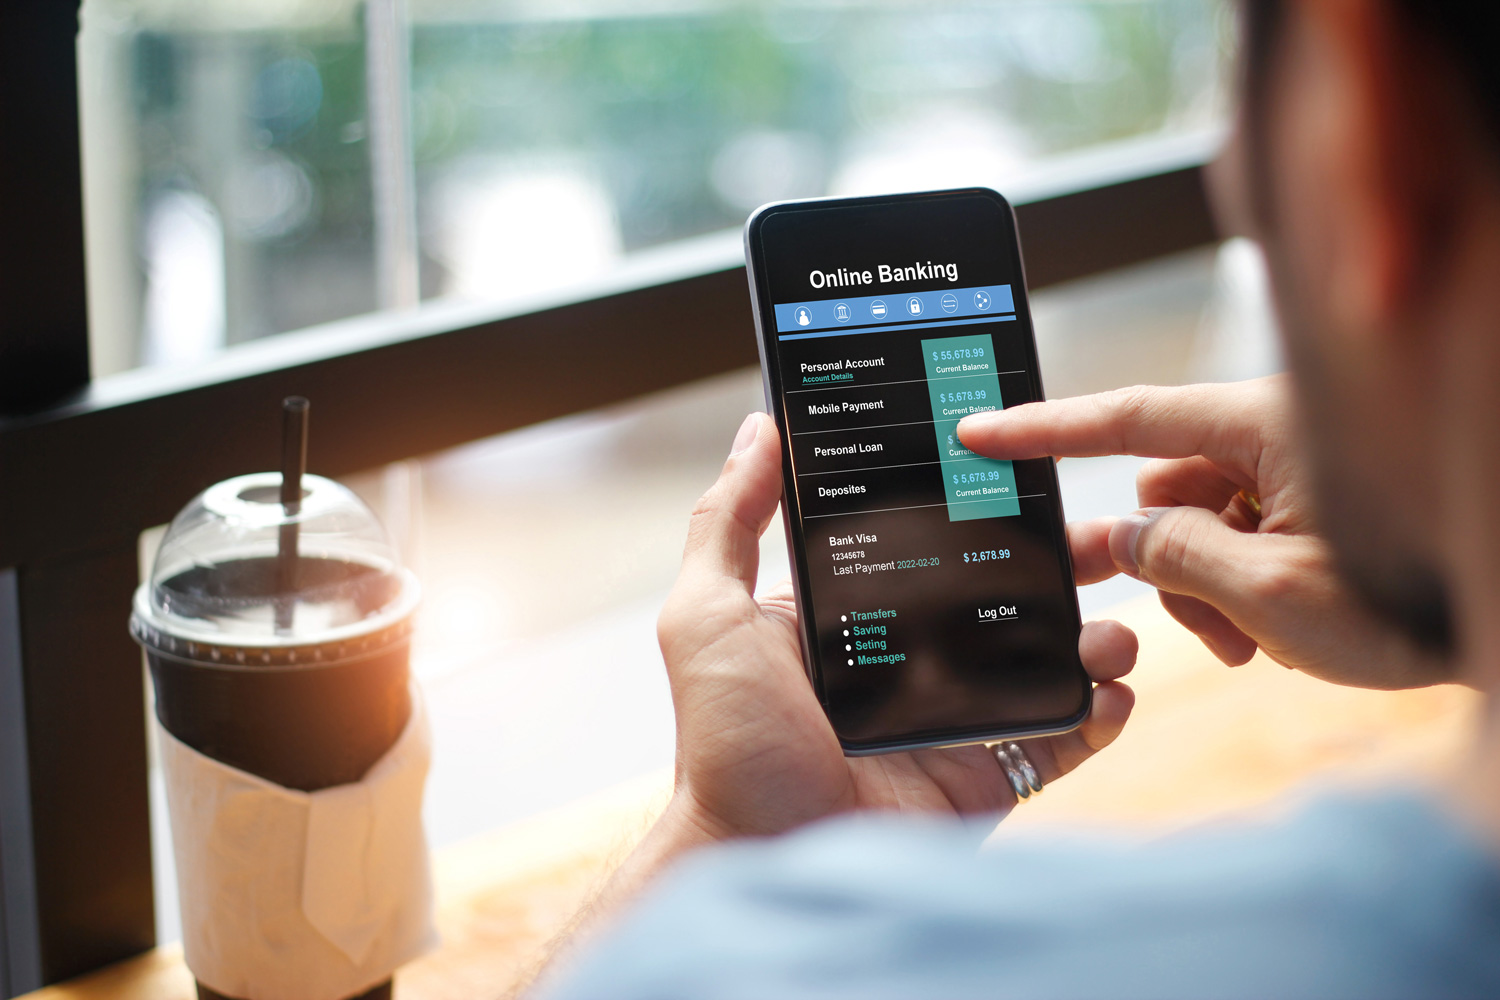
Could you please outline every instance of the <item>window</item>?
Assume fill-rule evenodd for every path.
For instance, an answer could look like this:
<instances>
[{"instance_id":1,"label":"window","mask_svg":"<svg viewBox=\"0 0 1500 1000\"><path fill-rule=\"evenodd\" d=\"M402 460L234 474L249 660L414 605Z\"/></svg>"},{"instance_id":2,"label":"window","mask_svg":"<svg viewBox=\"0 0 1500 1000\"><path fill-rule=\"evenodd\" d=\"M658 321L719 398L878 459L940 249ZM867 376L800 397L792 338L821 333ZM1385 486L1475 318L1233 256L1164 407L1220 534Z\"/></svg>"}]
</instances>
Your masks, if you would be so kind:
<instances>
[{"instance_id":1,"label":"window","mask_svg":"<svg viewBox=\"0 0 1500 1000\"><path fill-rule=\"evenodd\" d=\"M277 3L90 0L84 5L83 77L96 371L190 363L227 345L422 299L500 300L582 286L644 248L739 226L756 205L781 198L987 183L1004 189L1063 153L1132 136L1199 131L1220 119L1224 5L1200 0L962 3L581 2L476 4L465 0L283 0Z\"/></svg>"},{"instance_id":2,"label":"window","mask_svg":"<svg viewBox=\"0 0 1500 1000\"><path fill-rule=\"evenodd\" d=\"M138 575L136 540L207 484L273 462L261 420L290 391L317 399L314 468L376 484L408 474L369 471L403 460L427 509L426 576L440 598L429 605L422 669L460 694L475 682L519 704L532 696L484 665L539 650L574 622L547 586L495 614L491 633L463 633L464 609L494 598L465 585L462 546L482 504L533 517L546 483L506 480L551 448L575 464L550 475L622 476L645 541L663 538L720 453L755 386L741 371L754 357L734 228L761 198L982 182L1016 193L1034 288L1202 246L1212 241L1198 172L1222 107L1219 66L1229 35L1223 2L1016 0L997 4L647 2L475 3L470 0L85 0L81 16L58 0L13 0L0 6L0 178L15 192L0 297L0 704L25 724L0 728L1 986L13 991L75 975L149 946L154 938L146 761L139 654L121 624ZM655 545L609 550L608 583L581 612L580 643L650 604L672 562ZM1169 263L1157 287L1183 290L1171 329L1198 310L1217 265L1205 256ZM563 393L527 375L561 353L590 358ZM520 580L549 552L520 550L523 532L489 538ZM715 413L659 455L659 421L707 406ZM489 799L442 827L456 835L505 818ZM1057 315L1090 308L1098 289L1057 300ZM638 452L635 465L602 467L600 448ZM87 205L88 325L82 319L85 244L78 203ZM459 801L435 775L433 803ZM566 419L498 442L496 433Z\"/></svg>"}]
</instances>

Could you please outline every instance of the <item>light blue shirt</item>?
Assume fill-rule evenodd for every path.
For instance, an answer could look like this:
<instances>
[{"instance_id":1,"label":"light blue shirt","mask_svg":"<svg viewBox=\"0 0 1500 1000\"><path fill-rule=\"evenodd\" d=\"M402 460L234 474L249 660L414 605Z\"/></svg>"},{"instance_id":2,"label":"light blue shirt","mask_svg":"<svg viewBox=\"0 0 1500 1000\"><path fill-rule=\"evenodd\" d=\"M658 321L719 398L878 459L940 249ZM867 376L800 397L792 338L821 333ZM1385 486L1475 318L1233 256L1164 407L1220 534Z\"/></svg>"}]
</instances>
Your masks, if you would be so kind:
<instances>
[{"instance_id":1,"label":"light blue shirt","mask_svg":"<svg viewBox=\"0 0 1500 1000\"><path fill-rule=\"evenodd\" d=\"M781 839L732 843L693 855L674 869L545 993L549 1000L727 998L751 1000L1014 997L1037 998L1500 997L1500 864L1432 802L1396 797L1324 800L1284 825L1202 830L1135 847L1081 840L1005 844L977 853L974 832L955 822L866 817L829 821Z\"/></svg>"}]
</instances>

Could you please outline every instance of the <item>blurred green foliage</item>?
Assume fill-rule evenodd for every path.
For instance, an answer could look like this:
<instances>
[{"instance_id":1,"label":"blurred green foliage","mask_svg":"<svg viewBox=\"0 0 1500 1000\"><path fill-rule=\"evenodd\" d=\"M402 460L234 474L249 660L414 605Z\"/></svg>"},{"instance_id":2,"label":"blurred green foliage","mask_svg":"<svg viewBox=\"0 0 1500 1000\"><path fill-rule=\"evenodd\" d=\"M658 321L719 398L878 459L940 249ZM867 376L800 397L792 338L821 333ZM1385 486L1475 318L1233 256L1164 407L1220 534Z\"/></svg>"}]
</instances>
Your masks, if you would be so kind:
<instances>
[{"instance_id":1,"label":"blurred green foliage","mask_svg":"<svg viewBox=\"0 0 1500 1000\"><path fill-rule=\"evenodd\" d=\"M762 133L790 136L807 154L778 197L824 195L842 167L880 145L921 144L923 121L953 110L991 123L1025 161L1127 136L1210 124L1219 114L1227 16L1223 0L1015 0L999 3L827 5L740 4L637 17L419 22L412 27L411 108L420 214L434 185L464 163L564 163L587 172L608 193L624 250L738 225L748 208L715 180L737 137ZM357 16L298 31L172 30L140 22L131 63L142 206L164 185L190 185L219 207L230 245L230 341L373 309L372 217L362 29ZM259 156L281 157L303 173L314 195L305 212L284 225L243 225L234 201L236 171ZM276 103L298 100L307 78L318 84L317 102L303 121ZM443 267L431 256L424 262L424 294L443 289Z\"/></svg>"}]
</instances>

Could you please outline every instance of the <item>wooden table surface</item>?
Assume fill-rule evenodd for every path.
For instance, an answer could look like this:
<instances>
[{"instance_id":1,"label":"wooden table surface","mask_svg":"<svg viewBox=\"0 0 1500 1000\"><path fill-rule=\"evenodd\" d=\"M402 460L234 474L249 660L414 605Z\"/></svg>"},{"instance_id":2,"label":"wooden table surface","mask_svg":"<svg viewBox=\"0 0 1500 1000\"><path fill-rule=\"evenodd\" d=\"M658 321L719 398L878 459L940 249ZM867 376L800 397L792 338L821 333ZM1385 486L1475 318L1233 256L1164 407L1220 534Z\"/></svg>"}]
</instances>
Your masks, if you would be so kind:
<instances>
[{"instance_id":1,"label":"wooden table surface","mask_svg":"<svg viewBox=\"0 0 1500 1000\"><path fill-rule=\"evenodd\" d=\"M1455 766L1477 728L1481 698L1470 689L1444 686L1405 692L1373 692L1330 686L1282 668L1262 657L1233 670L1223 666L1148 597L1120 606L1115 615L1141 636L1140 664L1131 682L1139 695L1133 720L1113 747L1012 814L1002 827L1002 839L1044 826L1157 832L1234 815L1258 816L1282 807L1302 790L1355 783L1428 779ZM669 793L669 773L642 778L571 806L439 851L434 856L441 948L397 973L399 1000L483 1000L503 993L615 862L643 833ZM178 946L170 945L85 977L31 994L32 1000L190 1000L195 994Z\"/></svg>"}]
</instances>

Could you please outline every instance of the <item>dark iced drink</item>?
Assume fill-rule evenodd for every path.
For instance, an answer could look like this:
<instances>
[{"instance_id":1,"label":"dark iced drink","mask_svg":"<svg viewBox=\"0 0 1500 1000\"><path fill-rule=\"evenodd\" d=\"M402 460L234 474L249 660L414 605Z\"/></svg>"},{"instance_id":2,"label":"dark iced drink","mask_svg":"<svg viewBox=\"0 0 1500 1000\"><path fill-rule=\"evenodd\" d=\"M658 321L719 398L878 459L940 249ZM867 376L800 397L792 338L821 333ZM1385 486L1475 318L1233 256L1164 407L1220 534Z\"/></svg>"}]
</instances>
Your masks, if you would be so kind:
<instances>
[{"instance_id":1,"label":"dark iced drink","mask_svg":"<svg viewBox=\"0 0 1500 1000\"><path fill-rule=\"evenodd\" d=\"M158 719L169 733L203 755L290 789L311 791L360 781L400 738L411 715L409 648L418 585L402 567L375 516L345 487L320 477L304 477L296 505L281 503L280 474L270 473L229 480L205 491L175 519L160 550L150 579L137 593L130 628L146 652L153 681ZM296 563L288 568L284 546L290 520ZM378 998L390 995L389 979L360 997ZM219 1000L220 995L200 982L199 996Z\"/></svg>"},{"instance_id":2,"label":"dark iced drink","mask_svg":"<svg viewBox=\"0 0 1500 1000\"><path fill-rule=\"evenodd\" d=\"M157 716L167 731L203 754L286 787L308 791L359 781L399 738L409 717L409 618L387 623L379 621L378 610L400 599L389 590L400 583L369 567L339 560L303 558L298 571L324 587L343 588L357 595L379 627L371 632L322 643L309 641L267 646L223 645L182 639L158 629L140 628L154 682ZM165 582L176 594L209 596L212 601L263 593L276 579L275 560L263 557L193 568Z\"/></svg>"}]
</instances>

